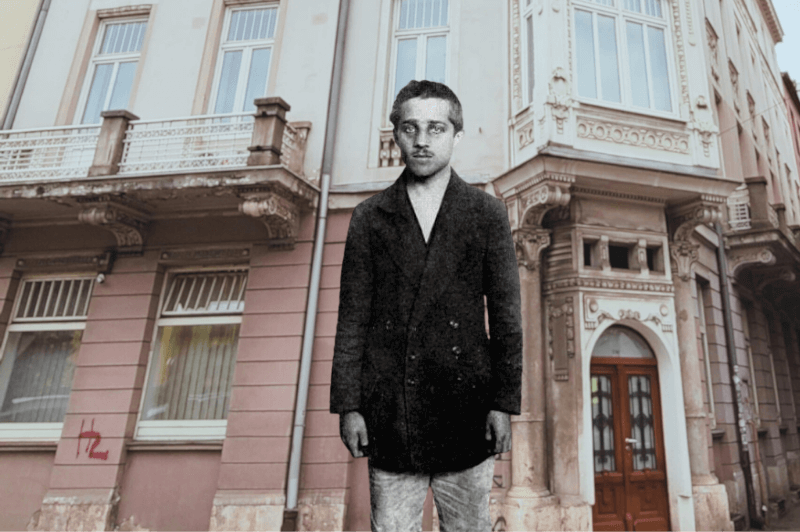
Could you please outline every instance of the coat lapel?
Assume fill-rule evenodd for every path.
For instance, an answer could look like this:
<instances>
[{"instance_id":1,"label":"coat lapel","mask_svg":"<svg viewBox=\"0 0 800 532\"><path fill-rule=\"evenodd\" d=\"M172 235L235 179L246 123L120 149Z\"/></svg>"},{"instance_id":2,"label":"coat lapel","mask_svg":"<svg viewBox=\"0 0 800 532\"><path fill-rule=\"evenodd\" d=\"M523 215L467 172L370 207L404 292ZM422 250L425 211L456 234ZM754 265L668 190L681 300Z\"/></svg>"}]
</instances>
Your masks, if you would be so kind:
<instances>
[{"instance_id":1,"label":"coat lapel","mask_svg":"<svg viewBox=\"0 0 800 532\"><path fill-rule=\"evenodd\" d=\"M468 185L452 170L451 177L434 224L417 296L409 323L416 325L424 318L432 304L436 302L459 270L459 265L465 254L466 241L464 224L468 222L470 216L466 193Z\"/></svg>"},{"instance_id":2,"label":"coat lapel","mask_svg":"<svg viewBox=\"0 0 800 532\"><path fill-rule=\"evenodd\" d=\"M388 254L412 285L417 284L424 269L427 250L424 239L407 195L404 173L387 189L379 205L387 222L376 229Z\"/></svg>"}]
</instances>

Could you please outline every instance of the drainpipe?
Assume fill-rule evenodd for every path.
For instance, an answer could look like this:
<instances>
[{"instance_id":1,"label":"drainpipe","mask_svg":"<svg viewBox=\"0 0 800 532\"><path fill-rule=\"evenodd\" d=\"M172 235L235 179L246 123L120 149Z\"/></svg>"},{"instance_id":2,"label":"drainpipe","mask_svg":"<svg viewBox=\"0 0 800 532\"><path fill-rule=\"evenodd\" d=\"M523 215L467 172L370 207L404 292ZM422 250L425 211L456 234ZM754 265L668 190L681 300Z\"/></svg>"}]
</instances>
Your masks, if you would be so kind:
<instances>
[{"instance_id":1,"label":"drainpipe","mask_svg":"<svg viewBox=\"0 0 800 532\"><path fill-rule=\"evenodd\" d=\"M738 367L731 308L727 267L727 258L725 252L724 238L720 224L716 223L715 228L719 243L717 250L717 257L720 276L721 294L725 329L728 364L733 394L735 398L733 405L737 423L735 423L736 437L740 461L744 477L750 528L764 528L764 518L757 509L751 467L748 443L746 439L746 423L741 405L742 401L741 380L738 374Z\"/></svg>"},{"instance_id":2,"label":"drainpipe","mask_svg":"<svg viewBox=\"0 0 800 532\"><path fill-rule=\"evenodd\" d=\"M27 42L23 59L22 64L17 73L14 82L11 96L9 100L9 105L4 114L0 129L11 129L16 116L23 91L27 81L31 66L42 32L44 23L52 0L40 0L32 33Z\"/></svg>"},{"instance_id":3,"label":"drainpipe","mask_svg":"<svg viewBox=\"0 0 800 532\"><path fill-rule=\"evenodd\" d=\"M349 0L340 0L337 29L328 106L321 171L320 195L317 213L314 245L301 355L300 370L296 402L287 487L286 505L282 530L297 530L297 504L305 422L319 293L326 229L328 204L336 130L338 121L338 105L341 87L343 57L349 5Z\"/></svg>"}]
</instances>

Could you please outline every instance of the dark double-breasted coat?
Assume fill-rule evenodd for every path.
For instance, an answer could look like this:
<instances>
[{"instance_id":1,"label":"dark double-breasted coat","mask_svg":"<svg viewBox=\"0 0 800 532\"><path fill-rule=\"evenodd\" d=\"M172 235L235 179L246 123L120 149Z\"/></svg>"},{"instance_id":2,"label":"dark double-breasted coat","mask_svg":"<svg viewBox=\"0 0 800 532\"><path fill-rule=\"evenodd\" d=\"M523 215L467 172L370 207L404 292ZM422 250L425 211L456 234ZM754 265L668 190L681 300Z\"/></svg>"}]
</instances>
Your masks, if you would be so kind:
<instances>
[{"instance_id":1,"label":"dark double-breasted coat","mask_svg":"<svg viewBox=\"0 0 800 532\"><path fill-rule=\"evenodd\" d=\"M366 420L369 442L366 452L375 466L385 470L428 472L455 471L476 465L493 453L485 439L486 419L489 409L518 415L520 406L522 340L517 262L504 203L467 184L453 170L427 245L406 191L406 172L389 188L356 206L349 226L342 268L338 325L333 360L330 411L338 414L358 410ZM488 313L489 335L485 326Z\"/></svg>"}]
</instances>

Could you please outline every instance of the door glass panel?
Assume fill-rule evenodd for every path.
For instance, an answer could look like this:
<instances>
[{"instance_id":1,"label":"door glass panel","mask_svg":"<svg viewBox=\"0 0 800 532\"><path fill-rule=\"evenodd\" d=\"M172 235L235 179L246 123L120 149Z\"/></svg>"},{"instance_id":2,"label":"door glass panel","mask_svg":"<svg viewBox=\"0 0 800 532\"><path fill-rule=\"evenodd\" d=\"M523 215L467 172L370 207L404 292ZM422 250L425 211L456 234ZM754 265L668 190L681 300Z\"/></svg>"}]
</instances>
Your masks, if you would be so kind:
<instances>
[{"instance_id":1,"label":"door glass panel","mask_svg":"<svg viewBox=\"0 0 800 532\"><path fill-rule=\"evenodd\" d=\"M633 458L633 469L638 471L648 469L656 469L655 439L650 376L632 375L628 379L630 410L631 438L637 441L631 444Z\"/></svg>"},{"instance_id":2,"label":"door glass panel","mask_svg":"<svg viewBox=\"0 0 800 532\"><path fill-rule=\"evenodd\" d=\"M616 470L615 458L611 379L607 376L601 375L592 375L592 415L593 431L595 472L612 471Z\"/></svg>"}]
</instances>

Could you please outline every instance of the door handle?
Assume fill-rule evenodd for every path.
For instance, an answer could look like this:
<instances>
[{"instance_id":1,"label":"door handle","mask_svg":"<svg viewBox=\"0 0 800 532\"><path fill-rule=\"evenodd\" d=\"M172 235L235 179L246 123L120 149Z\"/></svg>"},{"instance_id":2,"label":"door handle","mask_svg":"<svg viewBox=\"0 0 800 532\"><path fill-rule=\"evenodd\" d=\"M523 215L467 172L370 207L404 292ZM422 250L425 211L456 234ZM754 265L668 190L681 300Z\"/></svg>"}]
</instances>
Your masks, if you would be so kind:
<instances>
[{"instance_id":1,"label":"door handle","mask_svg":"<svg viewBox=\"0 0 800 532\"><path fill-rule=\"evenodd\" d=\"M638 443L638 440L634 438L625 438L625 443L628 444L634 444Z\"/></svg>"}]
</instances>

